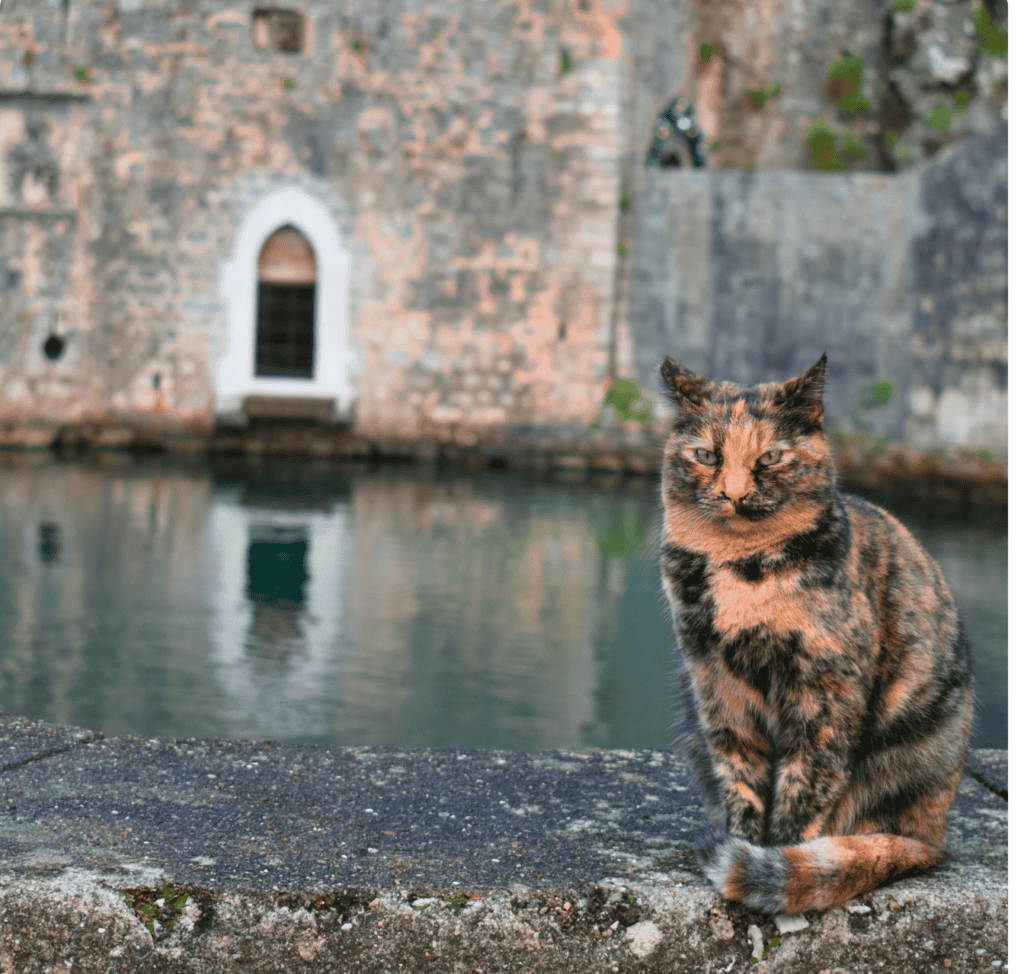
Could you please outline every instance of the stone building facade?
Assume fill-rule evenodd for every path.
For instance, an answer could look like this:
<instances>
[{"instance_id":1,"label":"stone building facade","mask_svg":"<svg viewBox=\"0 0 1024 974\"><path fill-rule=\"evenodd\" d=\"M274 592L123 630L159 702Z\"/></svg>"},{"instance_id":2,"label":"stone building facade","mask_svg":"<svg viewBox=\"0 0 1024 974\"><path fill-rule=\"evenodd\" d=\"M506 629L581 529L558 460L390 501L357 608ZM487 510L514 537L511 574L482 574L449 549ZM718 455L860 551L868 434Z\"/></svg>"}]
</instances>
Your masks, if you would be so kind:
<instances>
[{"instance_id":1,"label":"stone building facade","mask_svg":"<svg viewBox=\"0 0 1024 974\"><path fill-rule=\"evenodd\" d=\"M654 397L634 350L652 338L635 309L636 246L662 189L643 165L654 119L672 96L691 98L708 139L710 170L751 166L802 171L801 179L844 181L851 175L806 173L817 164L804 135L815 118L857 131L880 146L902 125L907 166L953 142L995 130L1005 101L1005 62L965 31L972 3L932 4L937 13L902 24L872 0L782 5L665 0L352 1L306 0L277 7L226 0L4 0L0 12L0 443L41 445L70 427L91 424L95 443L206 435L217 425L291 414L349 425L365 438L472 442L495 431L559 427L587 429L615 377L637 378ZM921 113L890 119L881 87L870 111L848 112L828 70L838 57L860 57L868 85L891 63L898 31L905 62L918 49L947 51L911 76L925 98L950 102L954 123L929 144L913 135ZM899 168L880 148L849 159L850 168ZM956 112L960 90L967 91L970 111ZM887 98L903 76L885 74Z\"/></svg>"}]
</instances>

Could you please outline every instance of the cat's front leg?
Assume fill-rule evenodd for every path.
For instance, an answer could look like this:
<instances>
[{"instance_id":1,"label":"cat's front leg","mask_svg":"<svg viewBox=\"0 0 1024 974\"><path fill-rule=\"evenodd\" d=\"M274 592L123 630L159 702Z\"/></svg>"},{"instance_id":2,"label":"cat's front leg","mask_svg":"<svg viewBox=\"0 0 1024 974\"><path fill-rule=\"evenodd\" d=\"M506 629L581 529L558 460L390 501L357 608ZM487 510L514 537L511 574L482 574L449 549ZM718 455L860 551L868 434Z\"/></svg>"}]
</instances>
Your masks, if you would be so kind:
<instances>
[{"instance_id":1,"label":"cat's front leg","mask_svg":"<svg viewBox=\"0 0 1024 974\"><path fill-rule=\"evenodd\" d=\"M765 842L767 811L765 797L770 793L771 769L767 754L757 751L750 752L737 749L720 750L716 764L728 831L732 834L760 845Z\"/></svg>"},{"instance_id":2,"label":"cat's front leg","mask_svg":"<svg viewBox=\"0 0 1024 974\"><path fill-rule=\"evenodd\" d=\"M778 750L771 810L768 820L766 845L788 845L810 840L822 834L822 830L831 815L848 779L845 742L834 740L824 741L835 730L831 728L825 734L810 724L789 726L785 745Z\"/></svg>"},{"instance_id":3,"label":"cat's front leg","mask_svg":"<svg viewBox=\"0 0 1024 974\"><path fill-rule=\"evenodd\" d=\"M754 689L714 662L691 662L689 668L691 680L684 695L682 744L700 781L710 824L715 828L759 844L764 842L767 823L767 811L772 792L772 748L756 716L763 708L763 698Z\"/></svg>"}]
</instances>

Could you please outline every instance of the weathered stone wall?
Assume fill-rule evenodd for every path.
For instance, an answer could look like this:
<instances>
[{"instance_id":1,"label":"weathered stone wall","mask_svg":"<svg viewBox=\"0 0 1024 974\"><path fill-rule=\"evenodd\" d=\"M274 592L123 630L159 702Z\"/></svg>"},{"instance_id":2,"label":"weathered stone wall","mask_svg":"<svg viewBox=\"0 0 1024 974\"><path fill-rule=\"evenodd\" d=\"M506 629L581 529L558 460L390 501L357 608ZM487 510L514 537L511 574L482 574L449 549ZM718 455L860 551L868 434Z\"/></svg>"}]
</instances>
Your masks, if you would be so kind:
<instances>
[{"instance_id":1,"label":"weathered stone wall","mask_svg":"<svg viewBox=\"0 0 1024 974\"><path fill-rule=\"evenodd\" d=\"M525 424L547 417L582 423L594 416L607 369L620 163L617 154L620 34L613 10L559 1L539 13L525 3L369 3L303 2L303 45L297 54L254 50L254 21L249 5L203 0L180 3L67 4L6 0L0 32L0 158L3 162L5 305L1 344L0 413L9 426L117 412L207 422L217 406L214 374L226 344L227 301L218 275L234 251L246 215L276 189L298 187L329 215L351 264L348 312L357 423L366 434L422 435L495 424ZM51 364L38 350L50 331L63 337L67 351ZM13 93L27 91L84 93L88 100L71 102Z\"/></svg>"},{"instance_id":2,"label":"weathered stone wall","mask_svg":"<svg viewBox=\"0 0 1024 974\"><path fill-rule=\"evenodd\" d=\"M798 375L827 350L826 410L837 431L900 441L922 450L958 446L1005 455L1007 439L1007 196L1006 127L1002 126L918 170L901 175L748 173L683 170L648 172L631 222L632 268L629 320L637 378L657 402L658 364L665 353L709 378L753 383Z\"/></svg>"},{"instance_id":3,"label":"weathered stone wall","mask_svg":"<svg viewBox=\"0 0 1024 974\"><path fill-rule=\"evenodd\" d=\"M849 165L873 168L914 163L957 139L988 131L972 152L1005 160L1005 62L980 43L967 0L927 0L899 15L874 0L777 4L662 0L354 1L304 0L296 51L277 50L273 20L234 0L4 0L0 26L0 443L47 443L60 429L91 424L90 442L129 442L124 424L195 434L240 411L245 395L313 395L333 399L338 416L354 416L357 435L373 439L428 438L469 443L490 431L587 427L613 377L645 372L659 340L716 349L710 365L735 378L760 378L790 359L775 346L823 327L846 337L833 347L832 394L844 403L884 365L898 392L886 409L864 406L853 427L935 446L1003 437L1005 390L1005 189L981 186L970 155L897 183L813 175L805 129L813 118L848 127L878 151ZM304 233L317 260L317 373L310 384L254 376L253 334L258 252L266 238L287 221ZM675 94L694 100L711 149L704 173L649 173L643 166L655 116ZM846 51L862 60L870 110L846 111L828 68ZM941 102L953 106L945 135L921 120ZM908 102L911 114L888 120L885 98ZM917 147L897 161L886 131ZM818 251L801 239L806 212L817 229ZM729 168L805 170L777 176L720 171ZM653 294L663 305L664 328L646 315ZM986 0L994 22L1005 23L1005 5ZM814 210L849 213L845 227Z\"/></svg>"},{"instance_id":4,"label":"weathered stone wall","mask_svg":"<svg viewBox=\"0 0 1024 974\"><path fill-rule=\"evenodd\" d=\"M628 36L635 141L639 150L632 160L635 171L651 138L653 120L674 96L693 103L703 131L709 168L899 170L932 157L946 145L990 132L1007 117L1006 0L914 0L910 5L884 0L837 0L807 3L802 0L703 0L679 4L670 0L646 0L631 5ZM817 121L833 131L835 152L816 158L808 142L808 128Z\"/></svg>"}]
</instances>

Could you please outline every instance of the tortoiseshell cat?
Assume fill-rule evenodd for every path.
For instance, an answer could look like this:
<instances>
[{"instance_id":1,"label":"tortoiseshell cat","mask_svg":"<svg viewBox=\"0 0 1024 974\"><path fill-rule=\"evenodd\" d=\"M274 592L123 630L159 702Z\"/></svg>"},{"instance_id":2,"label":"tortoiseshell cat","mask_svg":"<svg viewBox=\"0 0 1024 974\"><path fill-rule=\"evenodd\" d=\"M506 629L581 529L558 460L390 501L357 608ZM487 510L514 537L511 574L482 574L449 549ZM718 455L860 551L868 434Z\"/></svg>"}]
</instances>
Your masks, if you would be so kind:
<instances>
[{"instance_id":1,"label":"tortoiseshell cat","mask_svg":"<svg viewBox=\"0 0 1024 974\"><path fill-rule=\"evenodd\" d=\"M837 491L835 469L822 425L825 355L797 379L749 388L706 380L665 357L660 369L679 408L673 431L666 443L661 491L665 510L660 565L680 651L680 744L696 773L712 834L700 851L705 875L720 894L766 912L825 910L907 872L931 867L943 859L947 812L959 789L971 736L974 697L971 652L949 588L936 563L893 516L866 501Z\"/></svg>"}]
</instances>

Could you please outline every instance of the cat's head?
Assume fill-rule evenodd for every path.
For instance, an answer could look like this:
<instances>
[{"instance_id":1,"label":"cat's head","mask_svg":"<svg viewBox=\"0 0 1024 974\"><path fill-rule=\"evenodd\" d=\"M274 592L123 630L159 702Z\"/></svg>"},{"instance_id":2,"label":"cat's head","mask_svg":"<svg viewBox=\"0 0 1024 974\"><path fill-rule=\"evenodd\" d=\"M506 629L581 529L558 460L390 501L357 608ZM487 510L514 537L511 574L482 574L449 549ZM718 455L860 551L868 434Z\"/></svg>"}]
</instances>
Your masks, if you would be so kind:
<instances>
[{"instance_id":1,"label":"cat's head","mask_svg":"<svg viewBox=\"0 0 1024 974\"><path fill-rule=\"evenodd\" d=\"M812 511L832 499L836 475L823 426L823 398L826 355L802 375L781 383L767 383L752 387L712 382L665 358L660 369L678 410L672 433L666 443L663 476L663 497L667 508L685 508L706 520L741 533L765 525L778 515L793 516L797 510Z\"/></svg>"}]
</instances>

